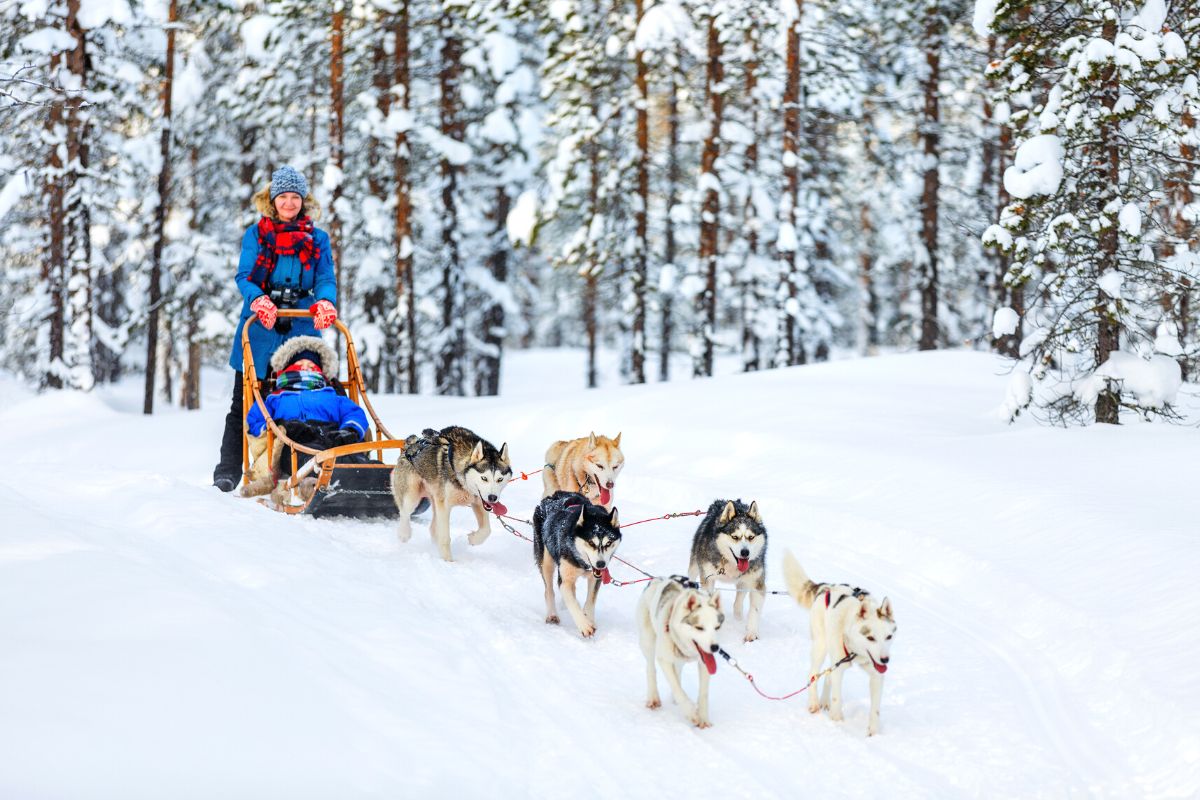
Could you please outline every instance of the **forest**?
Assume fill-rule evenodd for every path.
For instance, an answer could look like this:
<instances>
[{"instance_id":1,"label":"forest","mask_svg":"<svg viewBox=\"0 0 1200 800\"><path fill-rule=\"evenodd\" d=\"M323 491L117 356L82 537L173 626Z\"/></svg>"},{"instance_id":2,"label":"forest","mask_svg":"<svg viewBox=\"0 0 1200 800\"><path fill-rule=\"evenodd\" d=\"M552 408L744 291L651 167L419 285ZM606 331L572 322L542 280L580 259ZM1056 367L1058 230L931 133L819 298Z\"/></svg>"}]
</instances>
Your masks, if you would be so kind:
<instances>
[{"instance_id":1,"label":"forest","mask_svg":"<svg viewBox=\"0 0 1200 800\"><path fill-rule=\"evenodd\" d=\"M960 348L997 351L1011 360L1005 411L1056 423L1117 422L1122 410L1171 417L1175 392L1195 376L1200 352L1197 221L1200 4L1193 2L962 0L282 0L0 0L0 366L38 389L82 389L145 374L147 413L158 403L199 407L201 368L226 360L241 300L233 280L242 233L258 219L250 199L284 163L297 167L315 189L337 262L338 310L354 334L371 387L389 393L496 395L506 352L527 347L578 348L582 373L548 378L598 386L598 352L616 352L626 384L712 375L719 358L748 372L883 352Z\"/></svg>"}]
</instances>

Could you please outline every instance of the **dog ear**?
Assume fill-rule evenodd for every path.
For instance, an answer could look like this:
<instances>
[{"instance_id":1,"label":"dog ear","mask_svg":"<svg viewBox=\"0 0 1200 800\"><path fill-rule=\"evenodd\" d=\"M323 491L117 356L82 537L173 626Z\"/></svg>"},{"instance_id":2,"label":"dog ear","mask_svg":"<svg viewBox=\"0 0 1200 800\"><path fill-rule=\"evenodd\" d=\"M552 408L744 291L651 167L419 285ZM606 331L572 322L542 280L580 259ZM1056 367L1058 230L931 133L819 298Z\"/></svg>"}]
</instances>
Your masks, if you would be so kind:
<instances>
[{"instance_id":1,"label":"dog ear","mask_svg":"<svg viewBox=\"0 0 1200 800\"><path fill-rule=\"evenodd\" d=\"M614 446L618 447L619 449L621 437L621 433L619 432L613 440Z\"/></svg>"},{"instance_id":2,"label":"dog ear","mask_svg":"<svg viewBox=\"0 0 1200 800\"><path fill-rule=\"evenodd\" d=\"M892 606L889 598L885 597L880 605L878 613L881 619L892 621L894 619Z\"/></svg>"},{"instance_id":3,"label":"dog ear","mask_svg":"<svg viewBox=\"0 0 1200 800\"><path fill-rule=\"evenodd\" d=\"M733 501L728 501L724 507L718 520L718 524L723 524L732 519L736 513L736 509Z\"/></svg>"},{"instance_id":4,"label":"dog ear","mask_svg":"<svg viewBox=\"0 0 1200 800\"><path fill-rule=\"evenodd\" d=\"M483 444L482 440L479 440L472 451L470 459L470 463L477 463L483 460L484 455Z\"/></svg>"},{"instance_id":5,"label":"dog ear","mask_svg":"<svg viewBox=\"0 0 1200 800\"><path fill-rule=\"evenodd\" d=\"M756 500L752 502L748 510L748 516L757 523L761 523L762 521Z\"/></svg>"},{"instance_id":6,"label":"dog ear","mask_svg":"<svg viewBox=\"0 0 1200 800\"><path fill-rule=\"evenodd\" d=\"M716 610L721 611L721 607L720 596L719 592L715 592L713 598L713 605ZM721 615L721 620L723 623L723 612Z\"/></svg>"},{"instance_id":7,"label":"dog ear","mask_svg":"<svg viewBox=\"0 0 1200 800\"><path fill-rule=\"evenodd\" d=\"M575 506L570 506L569 504L568 508L573 509L577 515L574 523L574 527L583 528L585 515L583 505Z\"/></svg>"},{"instance_id":8,"label":"dog ear","mask_svg":"<svg viewBox=\"0 0 1200 800\"><path fill-rule=\"evenodd\" d=\"M614 506L610 513L609 520L609 524L614 528L620 528L620 524L619 520L618 511L616 507Z\"/></svg>"},{"instance_id":9,"label":"dog ear","mask_svg":"<svg viewBox=\"0 0 1200 800\"><path fill-rule=\"evenodd\" d=\"M502 444L499 455L501 462L509 462L509 456L506 442Z\"/></svg>"},{"instance_id":10,"label":"dog ear","mask_svg":"<svg viewBox=\"0 0 1200 800\"><path fill-rule=\"evenodd\" d=\"M859 610L857 614L857 618L864 620L866 619L869 608L869 601L865 599L860 600Z\"/></svg>"},{"instance_id":11,"label":"dog ear","mask_svg":"<svg viewBox=\"0 0 1200 800\"><path fill-rule=\"evenodd\" d=\"M589 433L587 445L588 449L596 447L596 435L594 431Z\"/></svg>"},{"instance_id":12,"label":"dog ear","mask_svg":"<svg viewBox=\"0 0 1200 800\"><path fill-rule=\"evenodd\" d=\"M698 603L697 596L693 593L688 595L688 600L686 606L686 611L689 612L693 611L696 607Z\"/></svg>"}]
</instances>

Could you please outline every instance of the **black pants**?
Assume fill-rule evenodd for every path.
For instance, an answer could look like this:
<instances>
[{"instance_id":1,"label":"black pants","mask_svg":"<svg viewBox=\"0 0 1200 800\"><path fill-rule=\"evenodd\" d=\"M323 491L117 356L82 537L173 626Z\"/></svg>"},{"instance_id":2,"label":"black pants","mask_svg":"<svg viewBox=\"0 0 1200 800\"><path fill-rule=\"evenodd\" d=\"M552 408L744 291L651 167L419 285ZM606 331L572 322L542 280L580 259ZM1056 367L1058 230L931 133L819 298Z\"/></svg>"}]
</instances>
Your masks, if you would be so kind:
<instances>
[{"instance_id":1,"label":"black pants","mask_svg":"<svg viewBox=\"0 0 1200 800\"><path fill-rule=\"evenodd\" d=\"M226 417L220 448L220 460L214 470L214 480L223 476L233 479L236 487L242 476L242 435L245 413L243 406L243 373L236 370L230 409Z\"/></svg>"}]
</instances>

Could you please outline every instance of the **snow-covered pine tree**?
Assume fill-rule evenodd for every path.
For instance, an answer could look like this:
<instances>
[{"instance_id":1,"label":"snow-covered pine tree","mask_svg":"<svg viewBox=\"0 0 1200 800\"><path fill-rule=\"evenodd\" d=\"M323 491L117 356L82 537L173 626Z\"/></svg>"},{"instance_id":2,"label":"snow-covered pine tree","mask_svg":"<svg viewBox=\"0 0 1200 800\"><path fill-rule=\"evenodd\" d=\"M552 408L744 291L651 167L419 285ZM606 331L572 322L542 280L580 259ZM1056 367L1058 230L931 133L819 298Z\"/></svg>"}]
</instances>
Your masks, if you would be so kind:
<instances>
[{"instance_id":1,"label":"snow-covered pine tree","mask_svg":"<svg viewBox=\"0 0 1200 800\"><path fill-rule=\"evenodd\" d=\"M1167 12L1162 0L1136 4L1106 0L1087 0L1050 7L1021 0L983 0L976 14L977 30L990 31L1012 44L993 72L1004 80L1017 144L1016 158L1003 177L1012 201L983 239L1011 253L1010 285L1028 285L1022 360L1007 403L1012 415L1031 405L1058 421L1118 422L1122 406L1144 413L1167 411L1180 383L1179 365L1169 356L1155 352L1157 330L1164 317L1161 305L1164 263L1153 247L1163 238L1158 217L1151 212L1169 178L1170 162L1160 155L1171 98L1188 84L1186 46L1179 34L1165 27ZM999 334L1013 327L1015 311L1000 309L995 327Z\"/></svg>"}]
</instances>

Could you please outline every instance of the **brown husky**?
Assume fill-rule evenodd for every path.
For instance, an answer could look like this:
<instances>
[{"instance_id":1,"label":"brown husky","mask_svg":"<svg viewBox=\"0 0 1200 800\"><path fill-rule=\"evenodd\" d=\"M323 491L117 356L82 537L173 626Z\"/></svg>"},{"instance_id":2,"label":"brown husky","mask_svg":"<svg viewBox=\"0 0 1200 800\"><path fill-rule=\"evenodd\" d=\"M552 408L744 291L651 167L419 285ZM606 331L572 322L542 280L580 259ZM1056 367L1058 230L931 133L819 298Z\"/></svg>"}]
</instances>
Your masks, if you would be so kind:
<instances>
[{"instance_id":1,"label":"brown husky","mask_svg":"<svg viewBox=\"0 0 1200 800\"><path fill-rule=\"evenodd\" d=\"M621 433L612 439L592 433L588 436L569 441L558 441L551 445L546 454L543 475L544 488L543 497L548 497L557 491L581 492L590 501L611 511L614 503L613 492L617 476L624 464L624 457L620 447Z\"/></svg>"}]
</instances>

